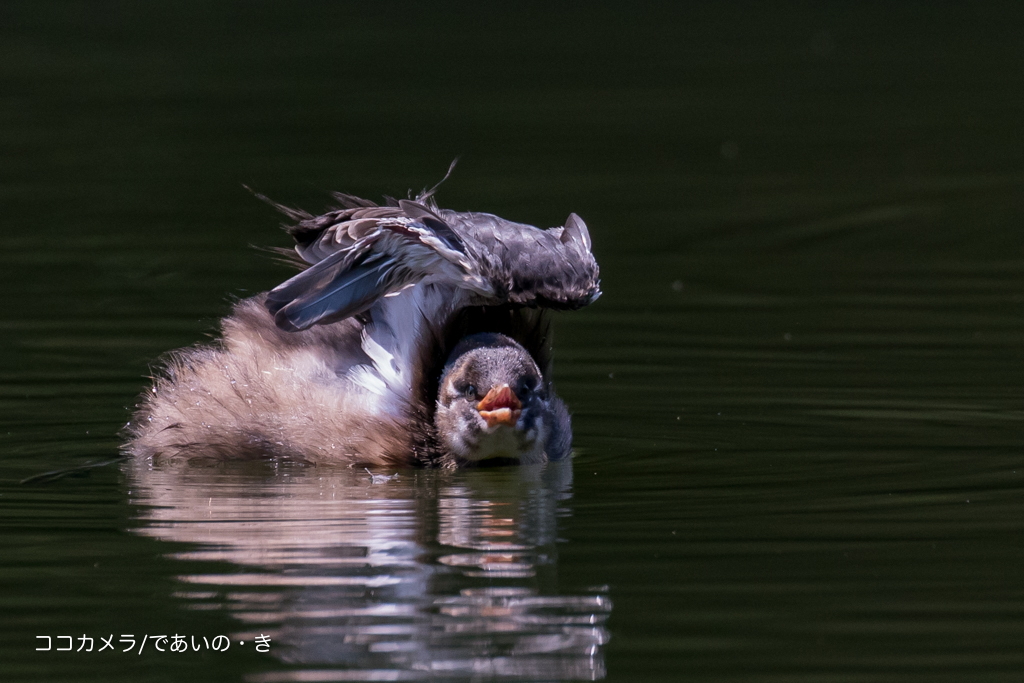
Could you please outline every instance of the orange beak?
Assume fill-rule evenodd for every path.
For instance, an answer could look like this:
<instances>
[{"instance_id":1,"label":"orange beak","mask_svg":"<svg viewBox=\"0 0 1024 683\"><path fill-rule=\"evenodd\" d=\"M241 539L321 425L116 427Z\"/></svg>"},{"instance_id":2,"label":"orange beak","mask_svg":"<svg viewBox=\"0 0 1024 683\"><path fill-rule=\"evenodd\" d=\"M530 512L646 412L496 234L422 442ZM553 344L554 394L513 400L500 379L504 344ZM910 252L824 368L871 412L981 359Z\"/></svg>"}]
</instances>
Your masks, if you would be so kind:
<instances>
[{"instance_id":1,"label":"orange beak","mask_svg":"<svg viewBox=\"0 0 1024 683\"><path fill-rule=\"evenodd\" d=\"M499 387L493 387L478 405L477 410L487 423L489 429L501 424L514 426L521 415L521 403L509 386L506 384Z\"/></svg>"}]
</instances>

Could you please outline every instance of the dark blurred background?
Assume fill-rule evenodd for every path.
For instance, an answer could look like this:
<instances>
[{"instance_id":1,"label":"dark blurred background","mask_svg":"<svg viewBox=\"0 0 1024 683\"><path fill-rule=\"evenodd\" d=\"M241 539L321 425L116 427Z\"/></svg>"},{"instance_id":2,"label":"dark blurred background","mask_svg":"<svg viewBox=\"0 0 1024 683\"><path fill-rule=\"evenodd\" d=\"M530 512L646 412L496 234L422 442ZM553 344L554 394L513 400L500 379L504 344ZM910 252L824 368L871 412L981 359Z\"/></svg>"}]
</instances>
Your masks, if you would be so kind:
<instances>
[{"instance_id":1,"label":"dark blurred background","mask_svg":"<svg viewBox=\"0 0 1024 683\"><path fill-rule=\"evenodd\" d=\"M611 585L608 679L632 680L1016 680L1024 669L1020 459L1024 270L1024 96L1019 3L825 2L530 5L297 2L6 2L0 3L0 287L0 475L10 486L0 498L10 559L0 565L4 657L25 680L53 675L17 635L73 622L88 629L120 584L119 616L173 612L163 599L173 571L157 545L122 533L133 517L119 473L108 467L84 483L29 490L13 482L40 471L116 456L118 435L159 354L207 338L235 298L270 288L290 272L250 246L286 246L279 217L242 187L315 212L327 207L331 189L379 198L433 185L456 155L462 160L438 196L441 205L550 226L577 211L590 225L606 294L593 308L559 318L556 369L560 392L574 410L577 451L573 514L564 522L560 569L567 586ZM93 579L79 573L94 561L124 567ZM162 666L151 660L132 674L159 679ZM190 676L235 674L234 662L216 672L188 670Z\"/></svg>"}]
</instances>

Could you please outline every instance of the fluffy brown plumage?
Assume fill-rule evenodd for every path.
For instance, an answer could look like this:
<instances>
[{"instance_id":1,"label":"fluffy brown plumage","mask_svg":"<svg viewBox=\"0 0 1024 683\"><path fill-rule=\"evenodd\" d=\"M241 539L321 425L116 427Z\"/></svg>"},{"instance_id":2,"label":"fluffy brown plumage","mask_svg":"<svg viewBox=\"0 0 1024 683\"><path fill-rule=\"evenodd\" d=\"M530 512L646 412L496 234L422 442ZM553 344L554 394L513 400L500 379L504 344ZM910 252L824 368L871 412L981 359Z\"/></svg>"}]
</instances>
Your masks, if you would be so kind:
<instances>
[{"instance_id":1,"label":"fluffy brown plumage","mask_svg":"<svg viewBox=\"0 0 1024 683\"><path fill-rule=\"evenodd\" d=\"M430 462L433 428L422 407L410 404L406 415L383 414L367 402L346 374L360 362L361 324L352 319L291 334L278 329L259 297L241 301L222 323L222 336L216 344L188 348L171 353L149 391L142 396L139 408L128 427L130 437L125 447L133 454L150 457L244 459L277 457L306 462L346 461L391 466Z\"/></svg>"}]
</instances>

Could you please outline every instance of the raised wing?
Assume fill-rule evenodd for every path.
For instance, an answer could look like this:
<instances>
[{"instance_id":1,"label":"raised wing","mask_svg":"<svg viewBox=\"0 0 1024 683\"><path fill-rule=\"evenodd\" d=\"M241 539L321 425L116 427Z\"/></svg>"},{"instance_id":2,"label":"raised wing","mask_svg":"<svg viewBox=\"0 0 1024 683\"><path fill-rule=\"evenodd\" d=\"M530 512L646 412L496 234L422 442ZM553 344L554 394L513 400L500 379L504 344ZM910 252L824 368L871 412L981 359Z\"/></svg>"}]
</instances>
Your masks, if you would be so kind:
<instances>
[{"instance_id":1,"label":"raised wing","mask_svg":"<svg viewBox=\"0 0 1024 683\"><path fill-rule=\"evenodd\" d=\"M379 300L420 282L433 282L463 293L471 303L482 305L512 304L558 308L579 308L600 296L597 265L591 252L589 234L583 221L573 213L563 227L544 230L481 213L462 213L438 209L428 195L416 201L391 199L386 207L353 196L337 194L341 209L317 217L286 210L298 222L287 230L296 240L296 253L311 267L270 291L266 303L278 326L291 332L339 320L366 311Z\"/></svg>"},{"instance_id":2,"label":"raised wing","mask_svg":"<svg viewBox=\"0 0 1024 683\"><path fill-rule=\"evenodd\" d=\"M463 235L467 253L480 275L492 287L492 305L508 303L558 309L576 309L591 303L600 296L599 269L592 253L589 232L584 222L575 214L570 214L564 226L542 230L529 225L512 222L490 214L441 211L439 212L458 234Z\"/></svg>"}]
</instances>

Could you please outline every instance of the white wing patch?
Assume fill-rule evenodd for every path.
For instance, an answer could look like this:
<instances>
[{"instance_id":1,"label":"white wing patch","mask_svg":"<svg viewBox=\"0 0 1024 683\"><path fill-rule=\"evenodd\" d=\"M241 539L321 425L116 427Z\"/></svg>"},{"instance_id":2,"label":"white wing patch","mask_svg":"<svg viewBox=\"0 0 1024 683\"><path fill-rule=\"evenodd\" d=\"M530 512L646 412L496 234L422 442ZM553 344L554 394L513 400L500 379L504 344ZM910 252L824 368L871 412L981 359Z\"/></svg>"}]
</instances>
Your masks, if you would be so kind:
<instances>
[{"instance_id":1,"label":"white wing patch","mask_svg":"<svg viewBox=\"0 0 1024 683\"><path fill-rule=\"evenodd\" d=\"M429 342L431 334L426 328L431 320L444 320L451 312L462 306L467 295L465 291L423 282L401 289L401 296L384 297L377 302L370 311L371 322L363 330L361 341L362 350L372 362L356 366L347 373L351 381L371 393L367 400L377 402L377 410L396 416L404 416L414 401L413 382L422 351L420 345Z\"/></svg>"},{"instance_id":2,"label":"white wing patch","mask_svg":"<svg viewBox=\"0 0 1024 683\"><path fill-rule=\"evenodd\" d=\"M348 376L353 383L380 397L384 397L388 391L388 387L384 380L377 373L375 367L368 365L357 365L349 371Z\"/></svg>"},{"instance_id":3,"label":"white wing patch","mask_svg":"<svg viewBox=\"0 0 1024 683\"><path fill-rule=\"evenodd\" d=\"M403 370L396 361L395 356L374 339L373 339L368 328L363 330L361 344L363 350L370 358L377 374L391 390L407 395L411 392L411 382L410 373Z\"/></svg>"}]
</instances>

